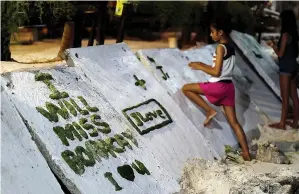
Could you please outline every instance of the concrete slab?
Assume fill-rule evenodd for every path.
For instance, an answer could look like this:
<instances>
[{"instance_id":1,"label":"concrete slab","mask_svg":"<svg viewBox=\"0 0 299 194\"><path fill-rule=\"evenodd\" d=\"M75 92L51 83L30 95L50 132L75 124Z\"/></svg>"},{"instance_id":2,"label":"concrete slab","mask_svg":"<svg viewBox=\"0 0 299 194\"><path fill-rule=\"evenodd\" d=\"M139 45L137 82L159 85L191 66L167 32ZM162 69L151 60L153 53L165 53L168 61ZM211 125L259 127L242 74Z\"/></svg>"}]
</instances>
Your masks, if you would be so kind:
<instances>
[{"instance_id":1,"label":"concrete slab","mask_svg":"<svg viewBox=\"0 0 299 194\"><path fill-rule=\"evenodd\" d=\"M173 122L144 134L140 134L138 137L143 140L143 145L147 147L154 158L159 162L160 166L165 168L172 176L172 178L178 180L181 171L183 167L183 163L189 158L198 157L208 159L212 159L219 156L207 142L200 132L190 121L177 105L175 101L169 96L165 90L143 66L125 44L117 44L112 46L106 45L102 46L72 49L69 50L69 58L68 65L74 65L82 69L86 76L84 79L90 79L98 92L102 93L111 105L115 108L118 113L123 114L123 111L129 107L138 105L150 99L154 99L162 105L169 115ZM149 106L142 106L134 108L142 114L154 110L155 104L149 104ZM158 124L163 120L154 120L151 122L145 122L140 128L142 131ZM140 83L133 76L136 75L137 79L145 81L146 90L142 87L134 85L136 82ZM166 187L172 192L176 187L170 186L167 178L162 185ZM145 160L147 165L152 166L152 159ZM129 120L132 120L136 126L137 123L130 115ZM166 113L165 116L164 121L166 120Z\"/></svg>"},{"instance_id":2,"label":"concrete slab","mask_svg":"<svg viewBox=\"0 0 299 194\"><path fill-rule=\"evenodd\" d=\"M64 193L50 169L46 161L41 154L31 136L28 130L8 95L1 86L1 192L7 194L17 194L19 193L38 194L42 193L49 194L55 193L60 194Z\"/></svg>"},{"instance_id":3,"label":"concrete slab","mask_svg":"<svg viewBox=\"0 0 299 194\"><path fill-rule=\"evenodd\" d=\"M42 153L54 171L72 193L98 193L99 190L104 193L115 193L115 187L105 178L104 172L113 172L113 177L122 188L118 193L171 193L179 190L178 180L184 161L191 157L200 157L209 159L213 159L213 156L217 157L217 154L212 154L213 150L208 148L204 138L195 129L190 122L185 125L181 124L174 120L170 125L176 127L157 129L146 135L141 135L132 127L119 110L116 111L110 103L111 101L101 94L98 83L95 83L95 79L79 68L66 68L68 69L48 70L44 70L43 73L50 73L54 79L50 81L59 92L65 91L83 110L84 104L78 100L78 96L83 96L90 106L95 106L99 109L95 114L100 115L101 121L106 122L110 127L111 131L108 135L98 131L98 136L93 138L90 134L91 130L82 130L89 134L86 139L79 130L77 131L81 137L81 142L74 132L74 140L66 139L69 145L65 144L56 133L53 128L59 126L63 127L73 122L78 123L79 119L85 118L89 121L92 112L85 116L77 112L77 116L73 116L68 110L69 118L65 119L58 115L58 122L51 122L35 109L38 105L46 110L46 102L50 102L57 106L58 101L48 98L51 93L45 83L34 80L35 74L31 72L19 72L6 75L2 80L2 85L4 89L9 95L13 102L30 126L36 142L42 149ZM132 150L127 147L123 153L114 153L116 158L109 154L109 158L101 157L94 160L88 155L84 155L84 159L90 159L92 166L80 166L77 160L69 159L77 164L72 170L72 165L62 158L62 153L68 150L76 154L81 162L80 151L75 149L82 149L81 146L87 150L86 143L89 140L99 141L99 139L107 141L107 137L116 137L115 135L125 131L128 129L134 135L139 145L137 148L128 138L127 141L131 145ZM145 175L140 175L134 169L135 181L131 182L121 177L117 171L117 167L126 164L130 165L136 160L143 162L150 172L151 176ZM115 87L115 91L107 90L108 93L114 95L118 100L118 104L123 104L120 88ZM149 109L151 108L164 111L156 103L152 103L142 108ZM167 107L164 106L172 119L176 119ZM127 105L131 100L131 106L138 103L128 98ZM157 115L160 115L165 118L167 114L158 111ZM177 144L182 138L186 143L182 145ZM195 134L191 134L192 126ZM182 130L174 132L178 128ZM189 131L186 135L184 130ZM164 119L157 119L158 122ZM65 99L70 102L70 98ZM117 143L112 144L117 147ZM114 83L118 86L118 82Z\"/></svg>"}]
</instances>

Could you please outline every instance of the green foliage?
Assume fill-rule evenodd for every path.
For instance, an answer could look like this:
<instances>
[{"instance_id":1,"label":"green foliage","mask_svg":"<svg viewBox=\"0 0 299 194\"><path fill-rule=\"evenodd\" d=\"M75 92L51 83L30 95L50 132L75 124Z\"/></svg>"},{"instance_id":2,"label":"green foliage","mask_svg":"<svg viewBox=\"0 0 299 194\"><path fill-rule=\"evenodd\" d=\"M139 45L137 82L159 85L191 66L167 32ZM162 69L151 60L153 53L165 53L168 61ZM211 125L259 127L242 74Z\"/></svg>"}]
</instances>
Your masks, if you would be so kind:
<instances>
[{"instance_id":1,"label":"green foliage","mask_svg":"<svg viewBox=\"0 0 299 194\"><path fill-rule=\"evenodd\" d=\"M74 14L76 9L73 3L74 2L66 1L10 1L1 1L1 30L8 30L9 33L13 33L17 31L19 26L24 25L25 22L27 22L33 9L38 12L41 22L44 15L48 15L52 16L53 20L56 21L59 19L64 18L70 20Z\"/></svg>"},{"instance_id":2,"label":"green foliage","mask_svg":"<svg viewBox=\"0 0 299 194\"><path fill-rule=\"evenodd\" d=\"M69 1L36 1L33 6L38 10L40 20L42 21L42 17L45 15L51 15L54 21L58 21L57 20L62 18L67 20L71 20L71 18L74 14L76 10L76 9L73 3Z\"/></svg>"},{"instance_id":3,"label":"green foliage","mask_svg":"<svg viewBox=\"0 0 299 194\"><path fill-rule=\"evenodd\" d=\"M24 22L28 20L29 2L27 1L1 1L1 32L6 30L10 33L16 32L18 30L18 26L22 25Z\"/></svg>"},{"instance_id":4,"label":"green foliage","mask_svg":"<svg viewBox=\"0 0 299 194\"><path fill-rule=\"evenodd\" d=\"M255 19L253 14L248 5L240 2L234 1L229 1L227 6L229 14L233 17L232 18L233 28L238 31L249 33L252 33L253 27L255 23Z\"/></svg>"},{"instance_id":5,"label":"green foliage","mask_svg":"<svg viewBox=\"0 0 299 194\"><path fill-rule=\"evenodd\" d=\"M79 120L79 124L85 129L88 130L92 129L91 133L90 131L89 133L91 137L95 137L98 136L98 133L96 128L91 124L87 123L87 119L86 118L82 118Z\"/></svg>"},{"instance_id":6,"label":"green foliage","mask_svg":"<svg viewBox=\"0 0 299 194\"><path fill-rule=\"evenodd\" d=\"M101 119L100 115L97 115L95 114L91 116L91 120L94 125L104 127L102 128L98 128L98 129L101 133L108 134L111 132L111 129L108 123L104 122L99 122L95 120L99 120Z\"/></svg>"},{"instance_id":7,"label":"green foliage","mask_svg":"<svg viewBox=\"0 0 299 194\"><path fill-rule=\"evenodd\" d=\"M53 130L61 140L64 145L69 146L69 143L66 137L66 135L63 127L57 126L52 128L54 129ZM72 140L74 139L73 135L69 136L68 138Z\"/></svg>"},{"instance_id":8,"label":"green foliage","mask_svg":"<svg viewBox=\"0 0 299 194\"><path fill-rule=\"evenodd\" d=\"M144 175L145 174L150 175L150 173L143 163L137 160L135 160L135 163L132 163L132 167L140 174Z\"/></svg>"},{"instance_id":9,"label":"green foliage","mask_svg":"<svg viewBox=\"0 0 299 194\"><path fill-rule=\"evenodd\" d=\"M258 4L257 2L251 3L247 2L233 1L228 1L226 5L221 2L201 1L161 1L153 3L146 1L141 1L138 5L138 12L146 14L150 14L154 15L154 22L159 21L161 26L161 28L168 27L178 28L187 27L195 28L200 26L204 20L211 19L213 18L203 18L205 11L211 11L214 13L209 13L210 17L220 12L226 11L232 16L233 24L234 29L244 32L252 33L253 27L255 23L255 18L250 8L252 6ZM211 6L211 10L207 10L208 2Z\"/></svg>"},{"instance_id":10,"label":"green foliage","mask_svg":"<svg viewBox=\"0 0 299 194\"><path fill-rule=\"evenodd\" d=\"M146 85L145 87L146 81L142 79L141 80L139 79L138 78L136 75L133 75L134 79L136 80L135 85L138 86L139 86L146 90Z\"/></svg>"},{"instance_id":11,"label":"green foliage","mask_svg":"<svg viewBox=\"0 0 299 194\"><path fill-rule=\"evenodd\" d=\"M130 130L128 128L127 130L121 133L124 137L132 141L135 146L138 147L138 142L137 141L133 136Z\"/></svg>"},{"instance_id":12,"label":"green foliage","mask_svg":"<svg viewBox=\"0 0 299 194\"><path fill-rule=\"evenodd\" d=\"M75 137L80 141L82 141L82 137L80 135L76 130L73 125L69 124L66 124L65 128L59 126L53 127L53 130L57 135L60 139L64 145L69 146L69 143L67 139L74 140L74 136Z\"/></svg>"},{"instance_id":13,"label":"green foliage","mask_svg":"<svg viewBox=\"0 0 299 194\"><path fill-rule=\"evenodd\" d=\"M72 122L72 124L80 134L82 136L86 139L88 139L88 135L87 134L81 127L78 123L74 122Z\"/></svg>"},{"instance_id":14,"label":"green foliage","mask_svg":"<svg viewBox=\"0 0 299 194\"><path fill-rule=\"evenodd\" d=\"M90 113L86 110L82 110L75 101L71 98L70 97L70 101L72 104L77 110L79 112L83 115L86 115Z\"/></svg>"},{"instance_id":15,"label":"green foliage","mask_svg":"<svg viewBox=\"0 0 299 194\"><path fill-rule=\"evenodd\" d=\"M100 115L97 115L95 114L91 116L91 120L95 125L100 126L101 124L101 122L96 121L97 119L100 120L101 119Z\"/></svg>"},{"instance_id":16,"label":"green foliage","mask_svg":"<svg viewBox=\"0 0 299 194\"><path fill-rule=\"evenodd\" d=\"M61 155L64 160L76 174L81 175L85 172L84 164L80 161L78 157L73 152L69 150L66 150L62 152Z\"/></svg>"},{"instance_id":17,"label":"green foliage","mask_svg":"<svg viewBox=\"0 0 299 194\"><path fill-rule=\"evenodd\" d=\"M71 137L75 136L79 141L82 141L82 137L80 135L74 127L74 126L70 124L66 124L65 127L65 133L67 137ZM74 139L68 138L72 140Z\"/></svg>"},{"instance_id":18,"label":"green foliage","mask_svg":"<svg viewBox=\"0 0 299 194\"><path fill-rule=\"evenodd\" d=\"M153 2L155 3L145 1L141 1L138 5L138 10L143 13L148 13L150 9L155 18L154 21L159 21L162 28L167 26L174 27L181 27L199 24L199 21L203 11L203 6L205 2L199 1L192 1L194 2L186 1L159 1Z\"/></svg>"},{"instance_id":19,"label":"green foliage","mask_svg":"<svg viewBox=\"0 0 299 194\"><path fill-rule=\"evenodd\" d=\"M92 154L93 153L88 150L87 150L81 146L77 146L75 149L75 151L77 155L77 156L84 165L88 167L89 166L94 166L95 164L95 160ZM86 157L83 156L85 155Z\"/></svg>"},{"instance_id":20,"label":"green foliage","mask_svg":"<svg viewBox=\"0 0 299 194\"><path fill-rule=\"evenodd\" d=\"M28 17L27 13L28 9L28 2L22 1L1 1L1 60L10 60L11 58L11 53L9 48L11 35L18 30L18 27L24 23L26 21L28 21Z\"/></svg>"},{"instance_id":21,"label":"green foliage","mask_svg":"<svg viewBox=\"0 0 299 194\"><path fill-rule=\"evenodd\" d=\"M51 95L50 93L49 98L53 99L54 100L58 100L62 98L66 98L70 96L69 95L67 92L59 92L56 88L51 82L48 78L50 78L49 75L40 75L37 77L36 75L35 79L41 79L47 86L51 92ZM72 110L71 113L73 114ZM45 77L46 76L48 77Z\"/></svg>"},{"instance_id":22,"label":"green foliage","mask_svg":"<svg viewBox=\"0 0 299 194\"><path fill-rule=\"evenodd\" d=\"M122 187L120 187L113 177L111 172L107 172L104 174L105 178L106 178L114 185L115 189L115 191L123 190L122 189Z\"/></svg>"},{"instance_id":23,"label":"green foliage","mask_svg":"<svg viewBox=\"0 0 299 194\"><path fill-rule=\"evenodd\" d=\"M72 115L77 116L77 112L75 108L71 105L72 104L67 101L63 99L63 102L65 105L70 111ZM61 92L60 94L62 94Z\"/></svg>"},{"instance_id":24,"label":"green foliage","mask_svg":"<svg viewBox=\"0 0 299 194\"><path fill-rule=\"evenodd\" d=\"M135 177L134 172L131 166L127 165L125 165L117 167L117 171L121 176L122 177L130 181L134 181Z\"/></svg>"},{"instance_id":25,"label":"green foliage","mask_svg":"<svg viewBox=\"0 0 299 194\"><path fill-rule=\"evenodd\" d=\"M234 151L233 148L229 145L224 145L225 152L226 154L231 153L235 152Z\"/></svg>"},{"instance_id":26,"label":"green foliage","mask_svg":"<svg viewBox=\"0 0 299 194\"><path fill-rule=\"evenodd\" d=\"M108 137L107 139L103 140L101 140L101 139L96 142L98 143L100 150L101 148L103 152L107 154L108 158L109 157L108 153L109 153L115 158L118 156L114 153L113 148L114 147L113 144L113 142L116 140L112 137Z\"/></svg>"},{"instance_id":27,"label":"green foliage","mask_svg":"<svg viewBox=\"0 0 299 194\"><path fill-rule=\"evenodd\" d=\"M85 101L84 97L80 96L78 96L78 98L81 102L87 109L87 110L91 112L96 112L100 110L96 107L90 107L86 100Z\"/></svg>"},{"instance_id":28,"label":"green foliage","mask_svg":"<svg viewBox=\"0 0 299 194\"><path fill-rule=\"evenodd\" d=\"M117 142L118 145L124 149L125 149L126 146L130 149L132 150L132 147L127 140L122 137L121 135L117 134L114 136L116 142Z\"/></svg>"},{"instance_id":29,"label":"green foliage","mask_svg":"<svg viewBox=\"0 0 299 194\"><path fill-rule=\"evenodd\" d=\"M57 114L57 113L63 117L64 119L68 119L69 118L69 114L67 109L65 107L61 101L58 102L58 103L60 106L60 108L54 104L50 102L46 102L46 107L48 111L52 114Z\"/></svg>"},{"instance_id":30,"label":"green foliage","mask_svg":"<svg viewBox=\"0 0 299 194\"><path fill-rule=\"evenodd\" d=\"M49 80L53 80L53 79L52 75L48 73L44 73L38 72L35 76L35 81L40 81Z\"/></svg>"}]
</instances>

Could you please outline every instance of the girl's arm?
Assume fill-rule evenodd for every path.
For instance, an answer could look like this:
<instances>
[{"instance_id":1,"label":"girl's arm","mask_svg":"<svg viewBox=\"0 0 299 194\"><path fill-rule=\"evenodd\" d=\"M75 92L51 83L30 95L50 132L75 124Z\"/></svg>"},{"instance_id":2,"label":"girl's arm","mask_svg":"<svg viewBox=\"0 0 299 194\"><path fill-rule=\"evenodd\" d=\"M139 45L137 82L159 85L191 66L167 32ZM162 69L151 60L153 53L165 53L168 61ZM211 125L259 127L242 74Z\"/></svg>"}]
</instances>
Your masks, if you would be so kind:
<instances>
[{"instance_id":1,"label":"girl's arm","mask_svg":"<svg viewBox=\"0 0 299 194\"><path fill-rule=\"evenodd\" d=\"M278 57L282 57L284 55L288 39L288 32L287 34L286 32L282 34L281 45L280 44L280 48L279 50L276 46L272 45L271 46Z\"/></svg>"},{"instance_id":2,"label":"girl's arm","mask_svg":"<svg viewBox=\"0 0 299 194\"><path fill-rule=\"evenodd\" d=\"M219 77L221 74L221 70L223 63L223 58L225 50L224 50L223 46L219 45L218 45L216 49L216 57L215 66L213 67L200 62L193 62L188 65L193 69L198 70L200 70L214 77Z\"/></svg>"}]
</instances>

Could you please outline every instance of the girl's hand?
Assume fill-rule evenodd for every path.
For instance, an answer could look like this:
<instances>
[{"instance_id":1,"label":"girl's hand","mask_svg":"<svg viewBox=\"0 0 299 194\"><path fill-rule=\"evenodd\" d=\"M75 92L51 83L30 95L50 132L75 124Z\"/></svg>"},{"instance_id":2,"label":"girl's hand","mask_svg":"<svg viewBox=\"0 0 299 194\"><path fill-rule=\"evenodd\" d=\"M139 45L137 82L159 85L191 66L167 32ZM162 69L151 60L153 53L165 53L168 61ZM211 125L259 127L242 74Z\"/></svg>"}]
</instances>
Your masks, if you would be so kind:
<instances>
[{"instance_id":1,"label":"girl's hand","mask_svg":"<svg viewBox=\"0 0 299 194\"><path fill-rule=\"evenodd\" d=\"M188 65L191 69L196 70L198 66L198 63L194 62L190 62L192 63L188 63L190 64Z\"/></svg>"},{"instance_id":2,"label":"girl's hand","mask_svg":"<svg viewBox=\"0 0 299 194\"><path fill-rule=\"evenodd\" d=\"M267 45L273 48L274 46L274 42L272 40L268 40L270 41L267 41Z\"/></svg>"}]
</instances>

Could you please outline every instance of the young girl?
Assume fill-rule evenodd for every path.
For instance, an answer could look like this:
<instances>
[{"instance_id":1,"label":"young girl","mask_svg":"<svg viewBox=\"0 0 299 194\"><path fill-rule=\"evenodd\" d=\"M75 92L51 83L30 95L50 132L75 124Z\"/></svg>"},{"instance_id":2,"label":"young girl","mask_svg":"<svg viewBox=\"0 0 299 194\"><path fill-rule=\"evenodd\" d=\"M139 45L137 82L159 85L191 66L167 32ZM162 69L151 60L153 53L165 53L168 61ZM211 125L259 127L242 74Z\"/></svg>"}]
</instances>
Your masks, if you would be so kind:
<instances>
[{"instance_id":1,"label":"young girl","mask_svg":"<svg viewBox=\"0 0 299 194\"><path fill-rule=\"evenodd\" d=\"M187 84L183 86L182 90L186 97L187 97L206 111L206 119L203 126L207 126L216 115L218 113L212 107L208 105L200 95L205 95L209 102L217 106L224 106L225 115L230 125L233 129L237 137L242 149L242 155L245 160L250 160L250 155L245 134L237 119L235 109L235 92L234 85L232 81L232 75L235 62L235 52L232 44L229 40L229 36L231 29L230 20L222 17L214 20L210 26L211 33L210 35L214 41L218 43L216 51L213 56L213 66L207 65L201 62L191 62L188 66L195 70L200 70L210 75L211 76L208 82L204 83L199 83Z\"/></svg>"},{"instance_id":2,"label":"young girl","mask_svg":"<svg viewBox=\"0 0 299 194\"><path fill-rule=\"evenodd\" d=\"M278 44L278 48L274 46L272 41L268 43L274 50L277 55L279 59L280 83L281 96L282 100L282 112L280 122L278 123L271 124L270 127L281 129L286 129L286 122L288 110L289 102L289 97L291 97L293 102L294 107L293 114L293 122L289 124L294 128L298 128L299 114L299 103L296 85L296 78L298 71L299 66L297 63L296 59L298 56L298 40L299 42L296 20L295 16L292 10L285 10L280 14L281 22L281 36Z\"/></svg>"}]
</instances>

